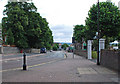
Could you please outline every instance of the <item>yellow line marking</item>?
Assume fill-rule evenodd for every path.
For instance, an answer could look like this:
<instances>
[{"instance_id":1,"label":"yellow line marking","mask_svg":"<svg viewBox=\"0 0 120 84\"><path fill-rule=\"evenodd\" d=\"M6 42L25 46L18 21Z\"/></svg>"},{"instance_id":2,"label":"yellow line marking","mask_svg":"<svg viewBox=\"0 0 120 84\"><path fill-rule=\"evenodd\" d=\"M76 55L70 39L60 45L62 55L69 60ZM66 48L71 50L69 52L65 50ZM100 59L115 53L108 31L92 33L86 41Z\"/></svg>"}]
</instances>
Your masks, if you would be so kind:
<instances>
[{"instance_id":1,"label":"yellow line marking","mask_svg":"<svg viewBox=\"0 0 120 84\"><path fill-rule=\"evenodd\" d=\"M30 66L26 66L29 68L30 68L43 65L52 63L57 61L59 60L53 60L55 61L51 61L43 63ZM23 68L24 67L20 67L20 68L9 69L5 70L1 70L0 72L4 72L9 71L19 70Z\"/></svg>"},{"instance_id":2,"label":"yellow line marking","mask_svg":"<svg viewBox=\"0 0 120 84\"><path fill-rule=\"evenodd\" d=\"M0 71L0 72L4 72L8 71L17 70L22 69L22 67L18 68L10 69Z\"/></svg>"}]
</instances>

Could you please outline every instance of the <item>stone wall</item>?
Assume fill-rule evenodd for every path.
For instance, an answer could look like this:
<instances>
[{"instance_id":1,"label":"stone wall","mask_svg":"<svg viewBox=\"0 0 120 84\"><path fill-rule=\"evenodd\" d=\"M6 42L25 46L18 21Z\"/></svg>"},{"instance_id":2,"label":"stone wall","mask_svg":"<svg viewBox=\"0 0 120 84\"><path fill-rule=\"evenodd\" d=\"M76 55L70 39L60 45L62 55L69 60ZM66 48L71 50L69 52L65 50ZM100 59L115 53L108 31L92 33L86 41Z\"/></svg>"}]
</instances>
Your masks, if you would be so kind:
<instances>
[{"instance_id":1,"label":"stone wall","mask_svg":"<svg viewBox=\"0 0 120 84\"><path fill-rule=\"evenodd\" d=\"M75 50L74 53L80 56L82 56L86 58L87 58L87 51L85 50Z\"/></svg>"},{"instance_id":2,"label":"stone wall","mask_svg":"<svg viewBox=\"0 0 120 84\"><path fill-rule=\"evenodd\" d=\"M31 53L40 53L40 49L31 49Z\"/></svg>"},{"instance_id":3,"label":"stone wall","mask_svg":"<svg viewBox=\"0 0 120 84\"><path fill-rule=\"evenodd\" d=\"M20 53L20 50L16 47L3 47L3 54L16 53Z\"/></svg>"},{"instance_id":4,"label":"stone wall","mask_svg":"<svg viewBox=\"0 0 120 84\"><path fill-rule=\"evenodd\" d=\"M101 50L100 63L101 65L106 67L109 68L113 69L114 70L119 70L120 72L120 50Z\"/></svg>"},{"instance_id":5,"label":"stone wall","mask_svg":"<svg viewBox=\"0 0 120 84\"><path fill-rule=\"evenodd\" d=\"M0 47L0 54L3 54L3 47Z\"/></svg>"},{"instance_id":6,"label":"stone wall","mask_svg":"<svg viewBox=\"0 0 120 84\"><path fill-rule=\"evenodd\" d=\"M19 48L15 47L3 47L3 54L18 53L20 53L20 52ZM30 53L40 53L40 49L23 49L23 52ZM0 48L0 50L1 50L1 49Z\"/></svg>"}]
</instances>

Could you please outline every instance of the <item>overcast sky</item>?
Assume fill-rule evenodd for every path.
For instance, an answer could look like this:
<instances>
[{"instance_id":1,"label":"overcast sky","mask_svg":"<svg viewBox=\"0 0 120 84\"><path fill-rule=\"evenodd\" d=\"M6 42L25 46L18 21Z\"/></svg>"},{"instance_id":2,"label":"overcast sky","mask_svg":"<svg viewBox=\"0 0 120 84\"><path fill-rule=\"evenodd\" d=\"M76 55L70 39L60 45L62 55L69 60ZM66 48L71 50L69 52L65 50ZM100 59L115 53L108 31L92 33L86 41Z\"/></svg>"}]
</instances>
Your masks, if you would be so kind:
<instances>
[{"instance_id":1,"label":"overcast sky","mask_svg":"<svg viewBox=\"0 0 120 84\"><path fill-rule=\"evenodd\" d=\"M90 8L93 4L96 4L98 0L33 0L33 2L38 9L38 11L42 17L46 18L49 24L49 26L53 33L54 41L57 42L72 42L73 30L74 25L81 24L85 25L85 20L88 15L88 12ZM0 0L0 9L1 7L0 14L0 20L2 20L4 7L7 3L7 0ZM120 0L111 0L117 7ZM99 0L100 2L105 1L107 0Z\"/></svg>"}]
</instances>

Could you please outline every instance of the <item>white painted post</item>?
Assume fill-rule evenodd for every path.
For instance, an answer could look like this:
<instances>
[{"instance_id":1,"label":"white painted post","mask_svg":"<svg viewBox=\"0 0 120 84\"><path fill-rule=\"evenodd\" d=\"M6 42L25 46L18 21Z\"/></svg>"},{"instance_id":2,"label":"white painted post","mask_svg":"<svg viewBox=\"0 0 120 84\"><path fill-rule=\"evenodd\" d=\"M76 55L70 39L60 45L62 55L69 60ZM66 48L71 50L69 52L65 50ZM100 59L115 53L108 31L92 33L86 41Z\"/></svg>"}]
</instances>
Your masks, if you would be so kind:
<instances>
[{"instance_id":1,"label":"white painted post","mask_svg":"<svg viewBox=\"0 0 120 84\"><path fill-rule=\"evenodd\" d=\"M88 54L86 55L88 55L88 59L92 59L92 40L88 40L88 44L87 49Z\"/></svg>"},{"instance_id":2,"label":"white painted post","mask_svg":"<svg viewBox=\"0 0 120 84\"><path fill-rule=\"evenodd\" d=\"M105 49L105 39L99 39L99 60L100 62L100 57L101 49Z\"/></svg>"}]
</instances>

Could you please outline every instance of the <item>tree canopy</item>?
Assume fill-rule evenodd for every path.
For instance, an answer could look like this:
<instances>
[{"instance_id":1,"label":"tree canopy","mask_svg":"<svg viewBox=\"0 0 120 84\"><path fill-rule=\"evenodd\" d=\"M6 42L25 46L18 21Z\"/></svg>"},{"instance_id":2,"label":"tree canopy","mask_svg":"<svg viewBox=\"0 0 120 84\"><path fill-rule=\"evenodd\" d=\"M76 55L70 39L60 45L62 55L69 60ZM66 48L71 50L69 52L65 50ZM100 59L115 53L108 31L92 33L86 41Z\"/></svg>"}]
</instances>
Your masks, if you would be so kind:
<instances>
[{"instance_id":1,"label":"tree canopy","mask_svg":"<svg viewBox=\"0 0 120 84\"><path fill-rule=\"evenodd\" d=\"M66 43L65 42L62 46L62 47L65 51L67 47L68 47L70 46Z\"/></svg>"},{"instance_id":2,"label":"tree canopy","mask_svg":"<svg viewBox=\"0 0 120 84\"><path fill-rule=\"evenodd\" d=\"M103 37L111 37L115 39L119 39L117 38L120 32L120 13L117 6L116 6L111 2L101 2L99 3L100 7L99 19L100 29L100 35L101 39ZM86 18L86 22L87 32L88 30L87 34L90 35L89 39L92 39L95 35L97 31L97 20L98 6L97 4L93 4L93 5L90 9L88 13L88 17Z\"/></svg>"},{"instance_id":3,"label":"tree canopy","mask_svg":"<svg viewBox=\"0 0 120 84\"><path fill-rule=\"evenodd\" d=\"M110 41L119 40L120 40L120 9L119 11L117 6L116 6L111 2L100 2L99 5L100 6L99 9L100 7L99 11L100 9L99 14L99 24L100 34L100 38L105 38L106 40L106 48L107 48ZM92 40L93 40L96 35L96 32L98 32L97 23L98 17L97 19L98 13L98 4L93 4L93 5L90 9L88 13L88 16L85 21L86 23L85 27L84 25L75 25L74 27L74 31L73 36L74 36L76 41L80 43L83 43L83 41ZM95 45L97 45L96 43L95 41Z\"/></svg>"},{"instance_id":4,"label":"tree canopy","mask_svg":"<svg viewBox=\"0 0 120 84\"><path fill-rule=\"evenodd\" d=\"M74 36L76 41L80 43L81 43L86 40L88 36L86 34L86 30L87 30L85 26L83 25L75 25L74 27L74 31L73 36Z\"/></svg>"},{"instance_id":5,"label":"tree canopy","mask_svg":"<svg viewBox=\"0 0 120 84\"><path fill-rule=\"evenodd\" d=\"M3 17L2 21L3 31L3 35L4 33L3 37L5 34L9 34L7 32L10 28L11 30L11 31L14 37L13 36L14 40L14 44L20 48L36 48L47 47L45 48L50 49L53 42L53 39L52 32L49 27L48 24L47 20L41 16L39 15L41 14L37 13L37 9L35 5L33 4L35 3L19 2L7 2L9 3L5 6L6 8L3 12L4 15L7 15L7 17Z\"/></svg>"}]
</instances>

